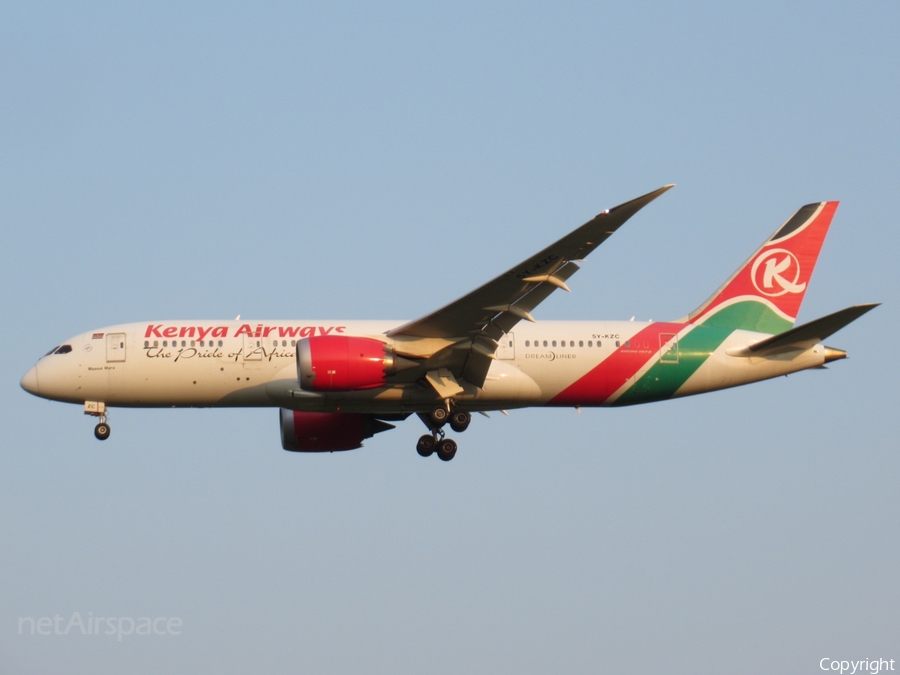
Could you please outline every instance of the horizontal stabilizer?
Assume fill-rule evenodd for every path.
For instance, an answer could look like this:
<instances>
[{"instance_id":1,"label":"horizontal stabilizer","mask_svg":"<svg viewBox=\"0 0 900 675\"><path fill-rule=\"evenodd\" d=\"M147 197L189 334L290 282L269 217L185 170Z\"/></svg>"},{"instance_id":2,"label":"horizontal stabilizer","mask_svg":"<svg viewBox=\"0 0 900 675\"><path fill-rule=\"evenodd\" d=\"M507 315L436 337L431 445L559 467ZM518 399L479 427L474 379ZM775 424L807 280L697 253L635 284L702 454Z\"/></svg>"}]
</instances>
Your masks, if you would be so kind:
<instances>
[{"instance_id":1,"label":"horizontal stabilizer","mask_svg":"<svg viewBox=\"0 0 900 675\"><path fill-rule=\"evenodd\" d=\"M732 355L746 356L767 354L774 352L809 348L822 341L871 310L881 303L872 303L849 307L793 328L781 333L752 344L736 353L732 351Z\"/></svg>"}]
</instances>

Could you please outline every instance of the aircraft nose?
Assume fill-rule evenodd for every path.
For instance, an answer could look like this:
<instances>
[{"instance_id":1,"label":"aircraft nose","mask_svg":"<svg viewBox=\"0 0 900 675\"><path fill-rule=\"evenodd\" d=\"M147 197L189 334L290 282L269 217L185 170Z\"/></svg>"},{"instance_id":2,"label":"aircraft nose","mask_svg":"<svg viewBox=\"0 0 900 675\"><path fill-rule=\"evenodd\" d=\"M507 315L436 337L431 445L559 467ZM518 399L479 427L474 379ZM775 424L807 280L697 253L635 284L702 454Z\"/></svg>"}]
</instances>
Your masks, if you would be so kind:
<instances>
[{"instance_id":1,"label":"aircraft nose","mask_svg":"<svg viewBox=\"0 0 900 675\"><path fill-rule=\"evenodd\" d=\"M35 395L39 395L39 388L37 366L35 365L22 377L20 384L23 389L28 392Z\"/></svg>"}]
</instances>

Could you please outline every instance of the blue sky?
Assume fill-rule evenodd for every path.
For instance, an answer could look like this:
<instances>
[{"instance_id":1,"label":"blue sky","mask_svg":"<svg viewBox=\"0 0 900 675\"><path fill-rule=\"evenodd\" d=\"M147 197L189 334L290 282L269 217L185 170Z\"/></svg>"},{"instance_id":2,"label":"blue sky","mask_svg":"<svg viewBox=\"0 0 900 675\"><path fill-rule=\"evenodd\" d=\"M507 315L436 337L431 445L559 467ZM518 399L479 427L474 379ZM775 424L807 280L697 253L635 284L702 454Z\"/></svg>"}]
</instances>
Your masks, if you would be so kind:
<instances>
[{"instance_id":1,"label":"blue sky","mask_svg":"<svg viewBox=\"0 0 900 675\"><path fill-rule=\"evenodd\" d=\"M820 659L900 658L897 615L900 503L894 336L900 333L895 198L899 164L897 3L563 3L332 3L326 6L224 3L35 3L0 8L0 224L0 296L7 329L2 359L0 488L0 670L11 673L476 672L817 672ZM112 438L100 445L79 408L30 397L17 381L42 353L72 334L126 321L196 318L416 318L470 290L606 208L670 182L678 183L592 255L565 294L556 294L536 312L536 319L672 319L697 306L800 204L842 200L800 316L805 321L857 302L885 304L828 341L852 357L831 367L721 393L623 410L528 410L474 420L453 463L420 459L412 449L423 427L411 419L352 453L304 457L280 450L276 410L114 410ZM74 614L179 617L185 625L179 636L19 636L18 618Z\"/></svg>"}]
</instances>

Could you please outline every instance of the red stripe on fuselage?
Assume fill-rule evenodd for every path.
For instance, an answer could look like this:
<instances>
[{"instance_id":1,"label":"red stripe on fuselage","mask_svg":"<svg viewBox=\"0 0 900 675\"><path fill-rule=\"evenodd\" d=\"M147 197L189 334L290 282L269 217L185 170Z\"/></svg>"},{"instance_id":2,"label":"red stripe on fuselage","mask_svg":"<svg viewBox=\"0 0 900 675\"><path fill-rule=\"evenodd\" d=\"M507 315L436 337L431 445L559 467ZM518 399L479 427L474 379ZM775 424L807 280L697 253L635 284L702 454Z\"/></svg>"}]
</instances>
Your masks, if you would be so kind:
<instances>
[{"instance_id":1,"label":"red stripe on fuselage","mask_svg":"<svg viewBox=\"0 0 900 675\"><path fill-rule=\"evenodd\" d=\"M660 333L676 334L685 327L682 323L652 323L622 343L620 347L589 372L549 401L548 405L598 405L604 403L632 377L660 352Z\"/></svg>"}]
</instances>

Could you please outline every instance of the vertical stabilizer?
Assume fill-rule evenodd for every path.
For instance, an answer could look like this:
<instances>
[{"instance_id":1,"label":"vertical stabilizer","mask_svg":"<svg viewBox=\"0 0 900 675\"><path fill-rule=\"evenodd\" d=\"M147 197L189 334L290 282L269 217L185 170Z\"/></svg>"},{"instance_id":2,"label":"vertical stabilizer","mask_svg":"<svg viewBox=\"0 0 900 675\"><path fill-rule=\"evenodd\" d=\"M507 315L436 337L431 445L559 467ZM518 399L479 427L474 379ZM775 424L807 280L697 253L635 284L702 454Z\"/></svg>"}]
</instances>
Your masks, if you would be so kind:
<instances>
[{"instance_id":1,"label":"vertical stabilizer","mask_svg":"<svg viewBox=\"0 0 900 675\"><path fill-rule=\"evenodd\" d=\"M834 201L809 204L800 208L702 305L688 315L685 320L692 323L777 334L791 328L795 321L838 202Z\"/></svg>"}]
</instances>

